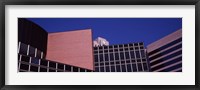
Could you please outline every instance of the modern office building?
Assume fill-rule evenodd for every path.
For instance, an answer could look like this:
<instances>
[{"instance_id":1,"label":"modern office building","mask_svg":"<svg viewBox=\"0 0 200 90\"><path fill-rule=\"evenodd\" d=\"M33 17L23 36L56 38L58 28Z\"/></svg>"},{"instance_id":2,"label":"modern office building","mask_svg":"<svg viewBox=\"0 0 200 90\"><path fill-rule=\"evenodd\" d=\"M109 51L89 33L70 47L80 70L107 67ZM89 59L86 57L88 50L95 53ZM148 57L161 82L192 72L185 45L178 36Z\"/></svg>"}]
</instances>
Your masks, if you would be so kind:
<instances>
[{"instance_id":1,"label":"modern office building","mask_svg":"<svg viewBox=\"0 0 200 90\"><path fill-rule=\"evenodd\" d=\"M159 40L147 46L147 50L150 62L151 71L156 72L182 72L182 30L180 29L171 34L166 36L167 37L162 38Z\"/></svg>"},{"instance_id":2,"label":"modern office building","mask_svg":"<svg viewBox=\"0 0 200 90\"><path fill-rule=\"evenodd\" d=\"M94 47L95 72L147 72L149 71L149 67L148 63L149 63L147 59L146 50L143 43L132 43L128 44L124 44L116 45L104 46Z\"/></svg>"},{"instance_id":3,"label":"modern office building","mask_svg":"<svg viewBox=\"0 0 200 90\"><path fill-rule=\"evenodd\" d=\"M93 59L92 55L88 55L83 53L80 53L80 50L82 50L82 52L88 52L88 54L91 54L92 52L92 40L89 41L91 41L90 43L84 42L84 41L74 48L78 48L79 50L72 50L74 51L72 52L77 54L75 55L79 55L82 57L74 57L74 58L78 59L81 63L78 65L72 63L74 62L69 63L63 62L62 59L57 58L60 56L58 55L63 56L62 52L63 52L64 49L67 53L70 47L71 49L70 45L74 45L77 40L76 39L74 35L78 34L80 38L90 37L89 39L91 39L91 38L90 31L78 31L76 34L70 33L73 36L70 38L72 43L69 44L70 40L69 42L63 44L68 44L68 50L67 50L62 47L58 48L56 48L56 46L49 49L52 45L59 44L59 45L64 43L56 43L53 39L62 38L62 36L55 38L53 38L55 34L48 35L46 31L36 24L26 19L20 18L18 18L18 71L21 72L91 72L93 67L93 63L92 61ZM85 65L86 67L81 66L81 64L85 64L86 62L85 60L91 61L88 63L92 63L92 64L89 64ZM56 53L52 52L52 49L55 49L62 50ZM91 46L91 47L86 50L83 48L84 49L79 48L83 46L87 47ZM81 35L84 37L81 37L80 33L82 33L85 35ZM53 56L58 56L58 57L55 57L55 60ZM73 63L78 62L77 60ZM52 42L56 44L54 44L50 43ZM86 58L81 58L83 57L88 57ZM71 55L67 55L65 56L69 56ZM73 59L73 57L72 58L69 59ZM74 39L71 38L73 37ZM47 39L50 38L52 39Z\"/></svg>"}]
</instances>

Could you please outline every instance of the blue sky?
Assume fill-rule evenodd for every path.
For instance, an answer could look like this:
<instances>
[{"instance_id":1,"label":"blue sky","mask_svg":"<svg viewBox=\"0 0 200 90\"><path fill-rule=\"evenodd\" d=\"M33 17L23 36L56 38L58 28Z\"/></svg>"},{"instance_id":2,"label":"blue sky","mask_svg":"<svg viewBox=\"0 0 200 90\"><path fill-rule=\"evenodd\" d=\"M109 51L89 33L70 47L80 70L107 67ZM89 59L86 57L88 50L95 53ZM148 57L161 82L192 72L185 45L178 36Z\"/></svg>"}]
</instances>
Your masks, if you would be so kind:
<instances>
[{"instance_id":1,"label":"blue sky","mask_svg":"<svg viewBox=\"0 0 200 90\"><path fill-rule=\"evenodd\" d=\"M123 44L135 42L144 42L145 46L171 33L172 33L177 30L182 28L182 18L28 18L28 20L30 20L34 22L43 28L49 33L56 32L68 31L86 29L92 29L93 35L93 39L95 39L100 36L108 40L111 45L114 44Z\"/></svg>"}]
</instances>

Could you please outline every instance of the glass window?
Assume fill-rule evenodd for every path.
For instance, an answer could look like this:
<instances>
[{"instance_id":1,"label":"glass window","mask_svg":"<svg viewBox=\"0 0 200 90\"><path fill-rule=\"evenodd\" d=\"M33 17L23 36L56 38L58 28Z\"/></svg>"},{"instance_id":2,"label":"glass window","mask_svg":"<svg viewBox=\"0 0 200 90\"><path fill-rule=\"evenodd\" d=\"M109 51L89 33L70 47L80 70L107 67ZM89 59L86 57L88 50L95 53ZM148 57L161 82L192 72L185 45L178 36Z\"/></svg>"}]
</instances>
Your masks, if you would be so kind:
<instances>
[{"instance_id":1,"label":"glass window","mask_svg":"<svg viewBox=\"0 0 200 90\"><path fill-rule=\"evenodd\" d=\"M124 53L122 52L120 52L120 58L123 59L124 59Z\"/></svg>"},{"instance_id":2,"label":"glass window","mask_svg":"<svg viewBox=\"0 0 200 90\"><path fill-rule=\"evenodd\" d=\"M37 53L36 57L41 58L41 51L37 49Z\"/></svg>"},{"instance_id":3,"label":"glass window","mask_svg":"<svg viewBox=\"0 0 200 90\"><path fill-rule=\"evenodd\" d=\"M126 72L126 68L125 65L122 65L122 72Z\"/></svg>"},{"instance_id":4,"label":"glass window","mask_svg":"<svg viewBox=\"0 0 200 90\"><path fill-rule=\"evenodd\" d=\"M31 46L29 48L29 56L35 57L35 48Z\"/></svg>"},{"instance_id":5,"label":"glass window","mask_svg":"<svg viewBox=\"0 0 200 90\"><path fill-rule=\"evenodd\" d=\"M27 55L28 45L27 45L23 43L20 44L20 49L19 53L25 55Z\"/></svg>"},{"instance_id":6,"label":"glass window","mask_svg":"<svg viewBox=\"0 0 200 90\"><path fill-rule=\"evenodd\" d=\"M49 67L56 68L56 63L54 62L49 61Z\"/></svg>"},{"instance_id":7,"label":"glass window","mask_svg":"<svg viewBox=\"0 0 200 90\"><path fill-rule=\"evenodd\" d=\"M145 57L145 53L144 50L141 50L141 55L143 59Z\"/></svg>"},{"instance_id":8,"label":"glass window","mask_svg":"<svg viewBox=\"0 0 200 90\"><path fill-rule=\"evenodd\" d=\"M49 72L56 72L56 70L54 69L49 69Z\"/></svg>"},{"instance_id":9,"label":"glass window","mask_svg":"<svg viewBox=\"0 0 200 90\"><path fill-rule=\"evenodd\" d=\"M138 50L139 48L140 47L135 47L135 50Z\"/></svg>"},{"instance_id":10,"label":"glass window","mask_svg":"<svg viewBox=\"0 0 200 90\"><path fill-rule=\"evenodd\" d=\"M139 51L136 51L136 58L140 58Z\"/></svg>"},{"instance_id":11,"label":"glass window","mask_svg":"<svg viewBox=\"0 0 200 90\"><path fill-rule=\"evenodd\" d=\"M121 64L125 64L125 61L121 61Z\"/></svg>"},{"instance_id":12,"label":"glass window","mask_svg":"<svg viewBox=\"0 0 200 90\"><path fill-rule=\"evenodd\" d=\"M109 66L106 66L106 72L110 72L110 70Z\"/></svg>"},{"instance_id":13,"label":"glass window","mask_svg":"<svg viewBox=\"0 0 200 90\"><path fill-rule=\"evenodd\" d=\"M99 64L100 63L95 63L95 66L98 66Z\"/></svg>"},{"instance_id":14,"label":"glass window","mask_svg":"<svg viewBox=\"0 0 200 90\"><path fill-rule=\"evenodd\" d=\"M65 70L67 71L71 71L71 66L67 65L65 65Z\"/></svg>"},{"instance_id":15,"label":"glass window","mask_svg":"<svg viewBox=\"0 0 200 90\"><path fill-rule=\"evenodd\" d=\"M105 62L105 65L109 65L109 62Z\"/></svg>"},{"instance_id":16,"label":"glass window","mask_svg":"<svg viewBox=\"0 0 200 90\"><path fill-rule=\"evenodd\" d=\"M20 69L27 70L29 70L29 65L23 64L21 64L20 67Z\"/></svg>"},{"instance_id":17,"label":"glass window","mask_svg":"<svg viewBox=\"0 0 200 90\"><path fill-rule=\"evenodd\" d=\"M100 56L100 62L104 61L103 60L103 54L98 55Z\"/></svg>"},{"instance_id":18,"label":"glass window","mask_svg":"<svg viewBox=\"0 0 200 90\"><path fill-rule=\"evenodd\" d=\"M73 67L73 72L78 72L78 67Z\"/></svg>"},{"instance_id":19,"label":"glass window","mask_svg":"<svg viewBox=\"0 0 200 90\"><path fill-rule=\"evenodd\" d=\"M29 63L30 59L30 57L24 56L22 56L21 61L23 61Z\"/></svg>"},{"instance_id":20,"label":"glass window","mask_svg":"<svg viewBox=\"0 0 200 90\"><path fill-rule=\"evenodd\" d=\"M120 65L116 65L117 72L121 72L121 68Z\"/></svg>"},{"instance_id":21,"label":"glass window","mask_svg":"<svg viewBox=\"0 0 200 90\"><path fill-rule=\"evenodd\" d=\"M32 66L31 64L30 69L30 71L37 72L38 72L38 67L36 66Z\"/></svg>"},{"instance_id":22,"label":"glass window","mask_svg":"<svg viewBox=\"0 0 200 90\"><path fill-rule=\"evenodd\" d=\"M99 72L99 67L95 67L95 72Z\"/></svg>"},{"instance_id":23,"label":"glass window","mask_svg":"<svg viewBox=\"0 0 200 90\"><path fill-rule=\"evenodd\" d=\"M138 71L143 71L142 68L142 67L141 63L138 63Z\"/></svg>"},{"instance_id":24,"label":"glass window","mask_svg":"<svg viewBox=\"0 0 200 90\"><path fill-rule=\"evenodd\" d=\"M104 72L104 67L100 67L100 71L103 72Z\"/></svg>"},{"instance_id":25,"label":"glass window","mask_svg":"<svg viewBox=\"0 0 200 90\"><path fill-rule=\"evenodd\" d=\"M59 63L56 65L58 65L57 68L63 70L64 70L64 65Z\"/></svg>"},{"instance_id":26,"label":"glass window","mask_svg":"<svg viewBox=\"0 0 200 90\"><path fill-rule=\"evenodd\" d=\"M131 58L134 59L135 58L134 51L130 51Z\"/></svg>"},{"instance_id":27,"label":"glass window","mask_svg":"<svg viewBox=\"0 0 200 90\"><path fill-rule=\"evenodd\" d=\"M98 55L95 55L95 62L98 62Z\"/></svg>"},{"instance_id":28,"label":"glass window","mask_svg":"<svg viewBox=\"0 0 200 90\"><path fill-rule=\"evenodd\" d=\"M40 67L40 72L47 72L47 68Z\"/></svg>"},{"instance_id":29,"label":"glass window","mask_svg":"<svg viewBox=\"0 0 200 90\"><path fill-rule=\"evenodd\" d=\"M46 60L41 60L41 61L40 65L47 66L48 65L48 61Z\"/></svg>"},{"instance_id":30,"label":"glass window","mask_svg":"<svg viewBox=\"0 0 200 90\"><path fill-rule=\"evenodd\" d=\"M131 72L131 64L127 64L127 72Z\"/></svg>"},{"instance_id":31,"label":"glass window","mask_svg":"<svg viewBox=\"0 0 200 90\"><path fill-rule=\"evenodd\" d=\"M39 65L39 61L41 61L37 58L33 57L31 57L31 62L32 64L36 64Z\"/></svg>"},{"instance_id":32,"label":"glass window","mask_svg":"<svg viewBox=\"0 0 200 90\"><path fill-rule=\"evenodd\" d=\"M143 63L144 70L147 71L148 71L147 64L148 63Z\"/></svg>"},{"instance_id":33,"label":"glass window","mask_svg":"<svg viewBox=\"0 0 200 90\"><path fill-rule=\"evenodd\" d=\"M80 72L85 72L85 69L80 68Z\"/></svg>"},{"instance_id":34,"label":"glass window","mask_svg":"<svg viewBox=\"0 0 200 90\"><path fill-rule=\"evenodd\" d=\"M137 69L136 64L132 64L132 66L133 72L137 72Z\"/></svg>"},{"instance_id":35,"label":"glass window","mask_svg":"<svg viewBox=\"0 0 200 90\"><path fill-rule=\"evenodd\" d=\"M114 59L113 53L110 53L110 61L113 61Z\"/></svg>"},{"instance_id":36,"label":"glass window","mask_svg":"<svg viewBox=\"0 0 200 90\"><path fill-rule=\"evenodd\" d=\"M18 54L18 61L20 61L20 56L22 56Z\"/></svg>"},{"instance_id":37,"label":"glass window","mask_svg":"<svg viewBox=\"0 0 200 90\"><path fill-rule=\"evenodd\" d=\"M104 49L108 49L108 46L104 46Z\"/></svg>"},{"instance_id":38,"label":"glass window","mask_svg":"<svg viewBox=\"0 0 200 90\"><path fill-rule=\"evenodd\" d=\"M111 66L111 72L115 72L115 67L113 66Z\"/></svg>"},{"instance_id":39,"label":"glass window","mask_svg":"<svg viewBox=\"0 0 200 90\"><path fill-rule=\"evenodd\" d=\"M131 58L129 56L129 52L125 52L126 59L127 59Z\"/></svg>"},{"instance_id":40,"label":"glass window","mask_svg":"<svg viewBox=\"0 0 200 90\"><path fill-rule=\"evenodd\" d=\"M108 54L105 54L105 61L109 61L109 59Z\"/></svg>"},{"instance_id":41,"label":"glass window","mask_svg":"<svg viewBox=\"0 0 200 90\"><path fill-rule=\"evenodd\" d=\"M115 60L119 60L119 54L117 53L115 53Z\"/></svg>"},{"instance_id":42,"label":"glass window","mask_svg":"<svg viewBox=\"0 0 200 90\"><path fill-rule=\"evenodd\" d=\"M123 45L119 45L119 47L123 47Z\"/></svg>"}]
</instances>

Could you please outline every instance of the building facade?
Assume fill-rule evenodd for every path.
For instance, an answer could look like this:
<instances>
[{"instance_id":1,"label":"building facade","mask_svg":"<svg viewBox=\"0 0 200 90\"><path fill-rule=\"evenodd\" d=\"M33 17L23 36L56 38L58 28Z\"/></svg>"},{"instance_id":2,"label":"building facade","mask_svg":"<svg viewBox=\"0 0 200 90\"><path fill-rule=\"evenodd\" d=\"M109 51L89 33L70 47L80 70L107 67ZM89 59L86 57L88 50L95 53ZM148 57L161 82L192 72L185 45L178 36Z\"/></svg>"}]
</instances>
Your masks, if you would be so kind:
<instances>
[{"instance_id":1,"label":"building facade","mask_svg":"<svg viewBox=\"0 0 200 90\"><path fill-rule=\"evenodd\" d=\"M182 30L177 30L177 31L171 34L166 36L167 37L162 38L159 40L147 46L147 49L150 62L151 71L156 72L182 72Z\"/></svg>"},{"instance_id":2,"label":"building facade","mask_svg":"<svg viewBox=\"0 0 200 90\"><path fill-rule=\"evenodd\" d=\"M46 59L47 54L47 50L48 34L46 31L36 24L26 19L20 18L18 18L18 72L91 72L92 70L85 68L65 63L59 62L59 60L52 60ZM91 45L92 47L92 44ZM92 50L91 51L92 53Z\"/></svg>"},{"instance_id":3,"label":"building facade","mask_svg":"<svg viewBox=\"0 0 200 90\"><path fill-rule=\"evenodd\" d=\"M147 72L149 71L149 67L146 53L146 49L144 48L144 44L142 43L132 43L128 44L124 44L116 45L104 46L94 47L94 52L95 68L95 72Z\"/></svg>"}]
</instances>

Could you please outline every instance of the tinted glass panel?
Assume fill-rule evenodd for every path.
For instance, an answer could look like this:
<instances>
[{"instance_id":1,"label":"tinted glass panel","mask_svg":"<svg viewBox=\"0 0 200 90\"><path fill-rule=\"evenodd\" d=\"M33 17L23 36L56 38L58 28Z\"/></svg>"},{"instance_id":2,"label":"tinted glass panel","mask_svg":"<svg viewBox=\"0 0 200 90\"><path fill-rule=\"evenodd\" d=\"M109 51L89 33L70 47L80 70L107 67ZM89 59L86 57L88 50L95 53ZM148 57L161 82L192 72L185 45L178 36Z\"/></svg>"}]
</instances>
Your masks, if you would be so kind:
<instances>
[{"instance_id":1,"label":"tinted glass panel","mask_svg":"<svg viewBox=\"0 0 200 90\"><path fill-rule=\"evenodd\" d=\"M99 72L99 67L95 67L95 72Z\"/></svg>"},{"instance_id":2,"label":"tinted glass panel","mask_svg":"<svg viewBox=\"0 0 200 90\"><path fill-rule=\"evenodd\" d=\"M49 67L57 68L56 67L56 63L54 62L50 62L49 60Z\"/></svg>"},{"instance_id":3,"label":"tinted glass panel","mask_svg":"<svg viewBox=\"0 0 200 90\"><path fill-rule=\"evenodd\" d=\"M41 58L41 51L37 49L37 56L35 57Z\"/></svg>"},{"instance_id":4,"label":"tinted glass panel","mask_svg":"<svg viewBox=\"0 0 200 90\"><path fill-rule=\"evenodd\" d=\"M115 72L115 67L113 66L111 66L111 72Z\"/></svg>"},{"instance_id":5,"label":"tinted glass panel","mask_svg":"<svg viewBox=\"0 0 200 90\"><path fill-rule=\"evenodd\" d=\"M41 60L40 65L47 66L48 65L48 61L46 60Z\"/></svg>"},{"instance_id":6,"label":"tinted glass panel","mask_svg":"<svg viewBox=\"0 0 200 90\"><path fill-rule=\"evenodd\" d=\"M20 49L19 53L24 55L28 55L27 54L28 45L21 43L20 45Z\"/></svg>"},{"instance_id":7,"label":"tinted glass panel","mask_svg":"<svg viewBox=\"0 0 200 90\"><path fill-rule=\"evenodd\" d=\"M104 61L103 60L103 54L98 55L100 56L100 62Z\"/></svg>"},{"instance_id":8,"label":"tinted glass panel","mask_svg":"<svg viewBox=\"0 0 200 90\"><path fill-rule=\"evenodd\" d=\"M100 71L103 72L104 72L104 67L100 67Z\"/></svg>"},{"instance_id":9,"label":"tinted glass panel","mask_svg":"<svg viewBox=\"0 0 200 90\"><path fill-rule=\"evenodd\" d=\"M130 51L131 58L135 59L133 58L135 58L134 51Z\"/></svg>"},{"instance_id":10,"label":"tinted glass panel","mask_svg":"<svg viewBox=\"0 0 200 90\"><path fill-rule=\"evenodd\" d=\"M31 59L31 63L34 64L35 64L39 65L39 61L41 61L37 58L32 57Z\"/></svg>"},{"instance_id":11,"label":"tinted glass panel","mask_svg":"<svg viewBox=\"0 0 200 90\"><path fill-rule=\"evenodd\" d=\"M73 67L73 72L78 72L78 67Z\"/></svg>"},{"instance_id":12,"label":"tinted glass panel","mask_svg":"<svg viewBox=\"0 0 200 90\"><path fill-rule=\"evenodd\" d=\"M137 69L136 64L132 64L132 66L133 72L137 72Z\"/></svg>"},{"instance_id":13,"label":"tinted glass panel","mask_svg":"<svg viewBox=\"0 0 200 90\"><path fill-rule=\"evenodd\" d=\"M37 72L38 72L38 67L36 66L30 66L30 71Z\"/></svg>"},{"instance_id":14,"label":"tinted glass panel","mask_svg":"<svg viewBox=\"0 0 200 90\"><path fill-rule=\"evenodd\" d=\"M109 66L106 66L106 72L110 72L110 70Z\"/></svg>"},{"instance_id":15,"label":"tinted glass panel","mask_svg":"<svg viewBox=\"0 0 200 90\"><path fill-rule=\"evenodd\" d=\"M117 53L115 53L115 60L119 60L119 54Z\"/></svg>"},{"instance_id":16,"label":"tinted glass panel","mask_svg":"<svg viewBox=\"0 0 200 90\"><path fill-rule=\"evenodd\" d=\"M120 67L121 69L120 65L116 65L117 72L121 72L121 70Z\"/></svg>"},{"instance_id":17,"label":"tinted glass panel","mask_svg":"<svg viewBox=\"0 0 200 90\"><path fill-rule=\"evenodd\" d=\"M49 72L55 72L57 71L53 69L49 69Z\"/></svg>"},{"instance_id":18,"label":"tinted glass panel","mask_svg":"<svg viewBox=\"0 0 200 90\"><path fill-rule=\"evenodd\" d=\"M23 64L21 64L20 67L20 69L27 70L29 70L29 65Z\"/></svg>"},{"instance_id":19,"label":"tinted glass panel","mask_svg":"<svg viewBox=\"0 0 200 90\"><path fill-rule=\"evenodd\" d=\"M80 67L80 72L85 72L85 69L81 69Z\"/></svg>"},{"instance_id":20,"label":"tinted glass panel","mask_svg":"<svg viewBox=\"0 0 200 90\"><path fill-rule=\"evenodd\" d=\"M40 67L40 72L47 72L47 68Z\"/></svg>"},{"instance_id":21,"label":"tinted glass panel","mask_svg":"<svg viewBox=\"0 0 200 90\"><path fill-rule=\"evenodd\" d=\"M140 58L139 51L136 51L136 58Z\"/></svg>"},{"instance_id":22,"label":"tinted glass panel","mask_svg":"<svg viewBox=\"0 0 200 90\"><path fill-rule=\"evenodd\" d=\"M29 63L30 57L24 56L22 56L21 61L23 61Z\"/></svg>"},{"instance_id":23,"label":"tinted glass panel","mask_svg":"<svg viewBox=\"0 0 200 90\"><path fill-rule=\"evenodd\" d=\"M108 54L105 54L105 61L109 61Z\"/></svg>"},{"instance_id":24,"label":"tinted glass panel","mask_svg":"<svg viewBox=\"0 0 200 90\"><path fill-rule=\"evenodd\" d=\"M129 52L125 52L126 59L127 59L131 58L129 56Z\"/></svg>"},{"instance_id":25,"label":"tinted glass panel","mask_svg":"<svg viewBox=\"0 0 200 90\"><path fill-rule=\"evenodd\" d=\"M114 59L113 53L110 53L110 61L113 61Z\"/></svg>"},{"instance_id":26,"label":"tinted glass panel","mask_svg":"<svg viewBox=\"0 0 200 90\"><path fill-rule=\"evenodd\" d=\"M35 57L35 48L31 46L29 48L29 56Z\"/></svg>"},{"instance_id":27,"label":"tinted glass panel","mask_svg":"<svg viewBox=\"0 0 200 90\"><path fill-rule=\"evenodd\" d=\"M143 71L142 68L142 67L141 63L138 63L138 71Z\"/></svg>"},{"instance_id":28,"label":"tinted glass panel","mask_svg":"<svg viewBox=\"0 0 200 90\"><path fill-rule=\"evenodd\" d=\"M131 72L131 64L127 64L127 72Z\"/></svg>"},{"instance_id":29,"label":"tinted glass panel","mask_svg":"<svg viewBox=\"0 0 200 90\"><path fill-rule=\"evenodd\" d=\"M71 66L67 65L65 65L65 70L67 71L71 71Z\"/></svg>"},{"instance_id":30,"label":"tinted glass panel","mask_svg":"<svg viewBox=\"0 0 200 90\"><path fill-rule=\"evenodd\" d=\"M123 59L124 59L124 53L122 52L120 52L120 58Z\"/></svg>"},{"instance_id":31,"label":"tinted glass panel","mask_svg":"<svg viewBox=\"0 0 200 90\"><path fill-rule=\"evenodd\" d=\"M144 50L141 50L141 55L143 59L145 57L145 53Z\"/></svg>"},{"instance_id":32,"label":"tinted glass panel","mask_svg":"<svg viewBox=\"0 0 200 90\"><path fill-rule=\"evenodd\" d=\"M147 64L148 63L143 63L144 70L147 71L148 71Z\"/></svg>"},{"instance_id":33,"label":"tinted glass panel","mask_svg":"<svg viewBox=\"0 0 200 90\"><path fill-rule=\"evenodd\" d=\"M57 68L60 69L64 70L62 69L64 69L64 65L63 64L59 64L59 62Z\"/></svg>"},{"instance_id":34,"label":"tinted glass panel","mask_svg":"<svg viewBox=\"0 0 200 90\"><path fill-rule=\"evenodd\" d=\"M98 62L98 55L95 55L95 62Z\"/></svg>"},{"instance_id":35,"label":"tinted glass panel","mask_svg":"<svg viewBox=\"0 0 200 90\"><path fill-rule=\"evenodd\" d=\"M122 65L122 72L126 72L126 68L125 65Z\"/></svg>"}]
</instances>

